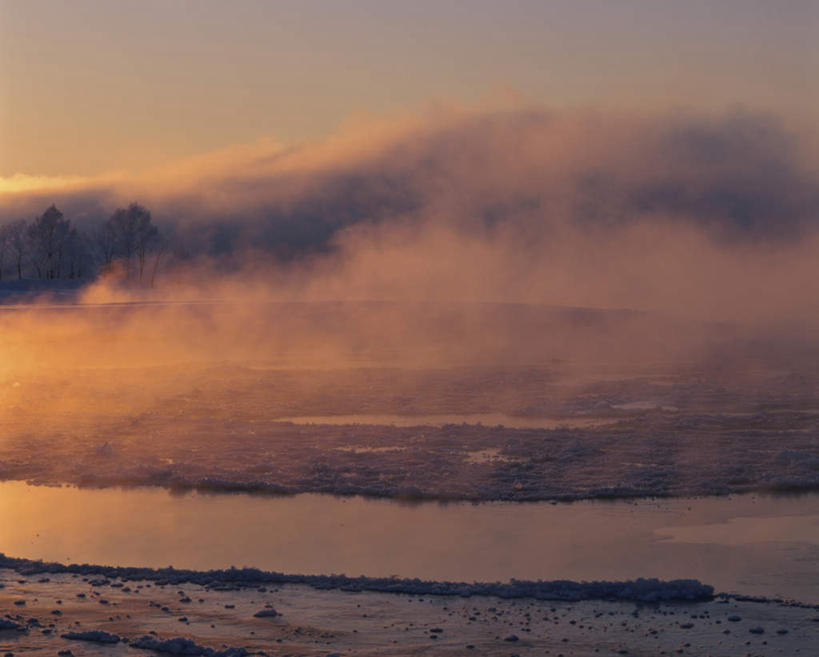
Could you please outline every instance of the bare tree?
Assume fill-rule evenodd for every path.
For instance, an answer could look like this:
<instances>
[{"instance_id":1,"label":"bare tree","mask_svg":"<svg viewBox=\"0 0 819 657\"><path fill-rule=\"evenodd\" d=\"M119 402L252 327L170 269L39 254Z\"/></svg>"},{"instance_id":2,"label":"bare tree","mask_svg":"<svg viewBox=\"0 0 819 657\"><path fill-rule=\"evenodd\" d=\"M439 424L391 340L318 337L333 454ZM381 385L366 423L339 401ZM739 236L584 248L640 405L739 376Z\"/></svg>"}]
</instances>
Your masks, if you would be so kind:
<instances>
[{"instance_id":1,"label":"bare tree","mask_svg":"<svg viewBox=\"0 0 819 657\"><path fill-rule=\"evenodd\" d=\"M21 219L6 225L8 244L11 256L14 264L18 279L22 279L23 275L23 263L26 256L28 243L28 224L26 220Z\"/></svg>"},{"instance_id":2,"label":"bare tree","mask_svg":"<svg viewBox=\"0 0 819 657\"><path fill-rule=\"evenodd\" d=\"M4 273L7 256L9 255L10 249L9 229L9 225L7 224L0 227L0 280L2 280Z\"/></svg>"},{"instance_id":3,"label":"bare tree","mask_svg":"<svg viewBox=\"0 0 819 657\"><path fill-rule=\"evenodd\" d=\"M126 208L118 208L98 232L97 241L103 251L105 264L109 266L114 259L121 258L124 263L127 278L135 277L142 282L145 270L146 257L159 243L159 231L152 221L151 213L143 206L134 202Z\"/></svg>"},{"instance_id":4,"label":"bare tree","mask_svg":"<svg viewBox=\"0 0 819 657\"><path fill-rule=\"evenodd\" d=\"M61 274L62 260L65 244L71 231L70 223L53 204L28 227L28 237L30 241L32 263L39 278L52 279L59 278Z\"/></svg>"},{"instance_id":5,"label":"bare tree","mask_svg":"<svg viewBox=\"0 0 819 657\"><path fill-rule=\"evenodd\" d=\"M150 213L147 214L147 222L141 223L138 227L136 245L136 253L138 262L139 276L139 280L142 281L145 268L146 257L148 253L156 247L159 241L159 233L157 227L151 223Z\"/></svg>"},{"instance_id":6,"label":"bare tree","mask_svg":"<svg viewBox=\"0 0 819 657\"><path fill-rule=\"evenodd\" d=\"M109 268L117 254L117 236L113 221L110 219L98 226L93 235L94 243L101 259L102 265Z\"/></svg>"},{"instance_id":7,"label":"bare tree","mask_svg":"<svg viewBox=\"0 0 819 657\"><path fill-rule=\"evenodd\" d=\"M153 251L154 255L154 260L150 280L150 287L154 288L156 276L159 268L161 258L165 253L168 247L168 242L166 238L158 235Z\"/></svg>"},{"instance_id":8,"label":"bare tree","mask_svg":"<svg viewBox=\"0 0 819 657\"><path fill-rule=\"evenodd\" d=\"M63 275L67 275L70 278L80 278L86 275L88 266L92 261L88 247L86 236L75 228L71 228L65 243L63 260L64 264Z\"/></svg>"}]
</instances>

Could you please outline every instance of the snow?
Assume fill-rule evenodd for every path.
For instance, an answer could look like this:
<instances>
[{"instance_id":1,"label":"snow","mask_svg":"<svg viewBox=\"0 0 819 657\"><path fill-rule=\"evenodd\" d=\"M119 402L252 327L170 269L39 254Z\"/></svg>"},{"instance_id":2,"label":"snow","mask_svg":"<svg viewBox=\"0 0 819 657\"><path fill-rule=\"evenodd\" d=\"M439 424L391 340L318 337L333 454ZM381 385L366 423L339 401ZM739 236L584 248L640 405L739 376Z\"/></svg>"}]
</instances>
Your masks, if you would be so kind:
<instances>
[{"instance_id":1,"label":"snow","mask_svg":"<svg viewBox=\"0 0 819 657\"><path fill-rule=\"evenodd\" d=\"M118 578L124 581L143 580L174 584L225 585L252 587L271 584L302 584L323 590L341 590L349 592L372 592L461 597L488 596L506 599L527 598L542 600L624 600L646 602L678 600L690 601L711 599L715 593L713 587L691 579L663 581L654 578L620 582L598 581L591 582L557 581L525 581L513 579L506 583L425 581L418 579L382 578L362 576L288 574L264 571L254 568L200 571L169 568L158 569L51 563L8 557L0 553L0 568L9 568L26 575L45 574L76 574L93 577Z\"/></svg>"},{"instance_id":2,"label":"snow","mask_svg":"<svg viewBox=\"0 0 819 657\"><path fill-rule=\"evenodd\" d=\"M96 630L91 631L75 632L68 632L61 635L62 638L70 640L90 642L94 643L113 644L118 643L123 640L119 636L102 631Z\"/></svg>"},{"instance_id":3,"label":"snow","mask_svg":"<svg viewBox=\"0 0 819 657\"><path fill-rule=\"evenodd\" d=\"M246 657L249 653L244 648L230 648L223 650L217 650L199 645L187 638L183 637L161 640L145 635L130 643L134 647L150 650L161 653L175 655L211 657Z\"/></svg>"},{"instance_id":4,"label":"snow","mask_svg":"<svg viewBox=\"0 0 819 657\"><path fill-rule=\"evenodd\" d=\"M468 597L323 590L299 584L234 586L227 583L185 583L183 592L195 602L180 604L179 586L162 580L107 578L108 584L92 587L89 580L102 577L77 573L53 573L47 581L0 567L0 577L7 586L0 593L0 608L7 608L9 600L24 597L30 602L19 631L0 633L0 653L53 655L76 645L61 635L110 636L120 639L118 643L86 643L81 654L144 656L146 650L162 655L203 655L209 657L241 657L249 654L322 656L355 654L364 657L404 657L409 654L430 655L476 654L503 657L513 654L549 654L579 657L598 651L602 654L672 654L688 643L684 653L726 657L749 652L758 657L810 654L819 640L818 608L722 597L701 601L661 601L650 603L617 600L544 601L527 598ZM253 612L273 604L284 613L276 622L254 617ZM764 630L762 635L751 632L756 627ZM98 604L103 595L110 604ZM729 623L732 615L742 619ZM50 613L59 608L61 616Z\"/></svg>"}]
</instances>

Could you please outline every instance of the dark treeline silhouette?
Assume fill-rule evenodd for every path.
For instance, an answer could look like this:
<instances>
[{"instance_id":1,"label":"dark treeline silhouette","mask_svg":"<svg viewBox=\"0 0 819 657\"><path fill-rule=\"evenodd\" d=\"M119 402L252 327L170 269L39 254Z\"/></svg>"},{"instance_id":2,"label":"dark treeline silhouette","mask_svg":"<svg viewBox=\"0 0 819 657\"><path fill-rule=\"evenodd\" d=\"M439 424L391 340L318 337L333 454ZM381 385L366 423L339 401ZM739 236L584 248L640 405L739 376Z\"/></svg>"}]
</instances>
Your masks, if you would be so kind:
<instances>
[{"instance_id":1,"label":"dark treeline silhouette","mask_svg":"<svg viewBox=\"0 0 819 657\"><path fill-rule=\"evenodd\" d=\"M90 278L100 273L114 274L131 281L153 284L160 258L164 250L164 240L158 228L153 224L150 211L135 201L126 208L119 208L105 221L89 230L82 230L72 224L55 205L51 205L40 215L31 220L22 219L0 226L0 280L26 278L44 280Z\"/></svg>"}]
</instances>

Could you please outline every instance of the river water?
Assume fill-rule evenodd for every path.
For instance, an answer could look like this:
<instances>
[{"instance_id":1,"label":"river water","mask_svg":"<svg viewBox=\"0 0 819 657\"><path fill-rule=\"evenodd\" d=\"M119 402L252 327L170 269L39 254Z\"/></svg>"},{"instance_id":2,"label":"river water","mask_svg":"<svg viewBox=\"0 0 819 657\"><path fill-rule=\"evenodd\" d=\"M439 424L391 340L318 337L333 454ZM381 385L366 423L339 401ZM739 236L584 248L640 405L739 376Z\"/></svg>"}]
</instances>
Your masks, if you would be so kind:
<instances>
[{"instance_id":1,"label":"river water","mask_svg":"<svg viewBox=\"0 0 819 657\"><path fill-rule=\"evenodd\" d=\"M785 496L751 495L690 499L553 503L403 503L383 499L347 498L310 494L285 497L188 493L180 496L158 488L112 489L31 486L21 482L1 482L0 487L0 551L10 556L78 563L202 569L249 566L290 573L417 577L438 580L485 581L516 579L564 579L697 578L721 591L781 597L819 604L819 495Z\"/></svg>"}]
</instances>

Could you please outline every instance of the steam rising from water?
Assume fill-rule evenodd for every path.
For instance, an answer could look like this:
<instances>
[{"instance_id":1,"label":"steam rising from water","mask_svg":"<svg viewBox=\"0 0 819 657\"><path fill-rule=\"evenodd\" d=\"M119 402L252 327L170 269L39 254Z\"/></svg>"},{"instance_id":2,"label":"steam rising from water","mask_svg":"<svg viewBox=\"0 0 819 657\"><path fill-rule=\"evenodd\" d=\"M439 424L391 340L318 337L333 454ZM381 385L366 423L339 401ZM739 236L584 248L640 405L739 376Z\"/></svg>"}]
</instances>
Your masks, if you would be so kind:
<instances>
[{"instance_id":1,"label":"steam rising from water","mask_svg":"<svg viewBox=\"0 0 819 657\"><path fill-rule=\"evenodd\" d=\"M819 174L800 147L800 137L772 118L750 114L629 116L600 111L570 114L527 108L498 111L441 110L351 131L327 142L286 149L266 141L138 175L64 181L52 189L26 190L0 195L0 215L8 220L29 215L54 202L79 225L104 218L115 206L136 198L147 205L176 245L154 289L130 289L103 279L82 290L77 300L93 308L49 308L50 298L1 314L0 381L7 396L3 414L24 404L19 386L40 391L27 402L46 413L121 404L124 410L141 410L195 385L198 368L229 362L291 368L378 366L513 368L544 367L562 375L601 372L608 366L635 371L661 363L675 369L714 362L715 353L742 375L760 365L803 369L815 360L812 336L819 293ZM559 307L605 309L611 312L563 310Z\"/></svg>"}]
</instances>

